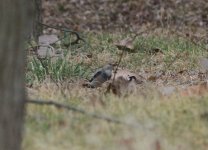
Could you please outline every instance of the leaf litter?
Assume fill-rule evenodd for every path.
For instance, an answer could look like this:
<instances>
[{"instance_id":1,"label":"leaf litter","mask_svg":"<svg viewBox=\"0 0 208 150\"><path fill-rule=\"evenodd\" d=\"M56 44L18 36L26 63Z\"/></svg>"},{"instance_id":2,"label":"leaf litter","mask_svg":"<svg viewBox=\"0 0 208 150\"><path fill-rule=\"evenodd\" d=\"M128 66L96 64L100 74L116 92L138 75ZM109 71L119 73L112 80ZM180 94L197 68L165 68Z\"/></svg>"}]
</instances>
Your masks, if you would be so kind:
<instances>
[{"instance_id":1,"label":"leaf litter","mask_svg":"<svg viewBox=\"0 0 208 150\"><path fill-rule=\"evenodd\" d=\"M119 68L116 73L114 82L112 82L112 77L111 80L106 84L112 84L111 91L113 93L116 95L121 96L125 96L130 95L136 92L138 88L145 84L149 82L155 83L156 86L158 86L158 92L162 94L164 96L170 96L173 94L178 94L182 96L192 96L196 95L200 96L204 95L208 93L208 89L207 82L206 73L196 69L197 70L181 70L177 72L172 72L164 71L161 67L159 71L157 67L157 65L162 65L159 63L154 66L157 70L155 72L153 67L151 70L147 70L144 72L139 72L141 71L134 73L132 72L126 68ZM208 60L204 58L199 58L199 68L206 68L208 64ZM160 59L161 57L157 58L157 54L156 53L153 57ZM163 53L158 53L159 56Z\"/></svg>"},{"instance_id":2,"label":"leaf litter","mask_svg":"<svg viewBox=\"0 0 208 150\"><path fill-rule=\"evenodd\" d=\"M171 95L177 91L184 96L189 96L193 94L190 93L196 93L194 95L201 95L206 94L207 88L205 85L208 68L208 59L203 57L199 58L198 61L199 70L195 70L189 71L183 69L179 71L174 73L175 72L168 73L168 69L179 59L187 54L187 52L181 53L177 53L174 57L173 55L171 60L165 65L164 63L165 55L160 48L151 48L146 52L152 55L150 60L152 67L144 72L139 72L133 73L126 68L119 68L116 73L115 77L115 81L116 82L112 83L112 79L106 83L113 85L111 90L114 94L119 95L130 95L136 91L137 87L148 82L155 82L157 86L159 86L158 91L163 95ZM62 54L62 52L58 53L59 49L55 49L52 45L60 39L55 35L41 35L39 38L39 49L37 50L39 58L54 57L60 57ZM132 38L129 37L115 43L113 44L119 49L117 50L125 51L128 53L133 53L137 52L134 42L136 36ZM88 60L93 59L91 52L90 54L86 56Z\"/></svg>"}]
</instances>

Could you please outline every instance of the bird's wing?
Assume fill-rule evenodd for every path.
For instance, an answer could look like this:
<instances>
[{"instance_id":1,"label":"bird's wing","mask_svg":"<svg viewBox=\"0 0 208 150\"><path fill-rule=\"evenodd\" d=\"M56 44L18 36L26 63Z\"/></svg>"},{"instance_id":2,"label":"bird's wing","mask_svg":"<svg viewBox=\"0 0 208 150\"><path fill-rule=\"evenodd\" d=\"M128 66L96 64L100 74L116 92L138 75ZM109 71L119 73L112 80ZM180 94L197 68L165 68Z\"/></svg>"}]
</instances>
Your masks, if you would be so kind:
<instances>
[{"instance_id":1,"label":"bird's wing","mask_svg":"<svg viewBox=\"0 0 208 150\"><path fill-rule=\"evenodd\" d=\"M90 82L91 82L100 75L102 74L102 69L97 70L95 73L94 73L92 77L89 81Z\"/></svg>"},{"instance_id":2,"label":"bird's wing","mask_svg":"<svg viewBox=\"0 0 208 150\"><path fill-rule=\"evenodd\" d=\"M112 75L112 71L108 70L109 71L105 71L102 75L102 77L106 80L110 80L110 79Z\"/></svg>"}]
</instances>

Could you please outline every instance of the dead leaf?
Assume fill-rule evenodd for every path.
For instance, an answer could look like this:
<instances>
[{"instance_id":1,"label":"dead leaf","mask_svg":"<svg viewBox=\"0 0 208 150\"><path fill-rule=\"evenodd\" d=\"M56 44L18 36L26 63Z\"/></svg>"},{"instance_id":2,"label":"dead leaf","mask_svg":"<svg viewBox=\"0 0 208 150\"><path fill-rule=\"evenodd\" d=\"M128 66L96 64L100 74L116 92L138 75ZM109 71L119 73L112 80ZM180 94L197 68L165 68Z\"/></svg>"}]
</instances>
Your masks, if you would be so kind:
<instances>
[{"instance_id":1,"label":"dead leaf","mask_svg":"<svg viewBox=\"0 0 208 150\"><path fill-rule=\"evenodd\" d=\"M164 75L164 72L163 71L159 71L155 73L155 74L148 77L147 80L150 81L154 82L158 79L163 75Z\"/></svg>"},{"instance_id":2,"label":"dead leaf","mask_svg":"<svg viewBox=\"0 0 208 150\"><path fill-rule=\"evenodd\" d=\"M86 58L92 58L93 56L93 54L92 53L88 53L86 56L88 57Z\"/></svg>"},{"instance_id":3,"label":"dead leaf","mask_svg":"<svg viewBox=\"0 0 208 150\"><path fill-rule=\"evenodd\" d=\"M48 45L52 44L57 41L58 41L58 39L57 35L52 35L54 34L50 35L43 35L39 36L39 40L38 41L39 45Z\"/></svg>"},{"instance_id":4,"label":"dead leaf","mask_svg":"<svg viewBox=\"0 0 208 150\"><path fill-rule=\"evenodd\" d=\"M115 81L111 83L111 89L114 94L120 96L127 96L135 92L136 90L136 82L134 78L132 78L129 80L127 80L121 76L119 77L118 78L114 80Z\"/></svg>"},{"instance_id":5,"label":"dead leaf","mask_svg":"<svg viewBox=\"0 0 208 150\"><path fill-rule=\"evenodd\" d=\"M112 75L111 83L110 82L111 86L110 84L110 89L115 95L122 96L127 96L135 92L136 90L136 84L141 83L139 82L142 82L137 79L137 75L127 70L120 69L118 70L117 70L114 81L112 81L112 80L114 77L114 75Z\"/></svg>"},{"instance_id":6,"label":"dead leaf","mask_svg":"<svg viewBox=\"0 0 208 150\"><path fill-rule=\"evenodd\" d=\"M205 112L201 114L200 117L200 118L205 120L208 121L208 112Z\"/></svg>"},{"instance_id":7,"label":"dead leaf","mask_svg":"<svg viewBox=\"0 0 208 150\"><path fill-rule=\"evenodd\" d=\"M115 46L120 50L122 50L130 52L135 52L135 48L133 44L134 39L127 37L129 38L126 38L120 41L115 43Z\"/></svg>"},{"instance_id":8,"label":"dead leaf","mask_svg":"<svg viewBox=\"0 0 208 150\"><path fill-rule=\"evenodd\" d=\"M41 58L52 58L53 60L53 61L63 57L63 50L59 48L60 49L56 49L50 44L53 44L58 41L58 37L55 35L41 35L40 37L39 35L39 39L38 41L39 47L37 51L38 57Z\"/></svg>"},{"instance_id":9,"label":"dead leaf","mask_svg":"<svg viewBox=\"0 0 208 150\"><path fill-rule=\"evenodd\" d=\"M155 150L161 150L162 148L161 149L161 144L159 140L156 140L155 145Z\"/></svg>"},{"instance_id":10,"label":"dead leaf","mask_svg":"<svg viewBox=\"0 0 208 150\"><path fill-rule=\"evenodd\" d=\"M200 83L197 85L193 85L186 88L185 90L181 91L181 95L184 96L202 96L208 93L208 85L207 81L205 82Z\"/></svg>"},{"instance_id":11,"label":"dead leaf","mask_svg":"<svg viewBox=\"0 0 208 150\"><path fill-rule=\"evenodd\" d=\"M52 46L46 45L42 45L42 47L41 45L37 51L39 57L42 58L51 57L55 55L55 50Z\"/></svg>"},{"instance_id":12,"label":"dead leaf","mask_svg":"<svg viewBox=\"0 0 208 150\"><path fill-rule=\"evenodd\" d=\"M45 59L46 59L50 58L51 62L56 62L59 58L63 58L64 56L62 52L62 51L59 50L58 54L57 52L52 46L48 45L49 46L45 45L41 45L43 46L40 46L38 50L37 49L38 58Z\"/></svg>"},{"instance_id":13,"label":"dead leaf","mask_svg":"<svg viewBox=\"0 0 208 150\"><path fill-rule=\"evenodd\" d=\"M131 72L132 71L130 71L126 69L118 69L116 73L115 78L116 79L120 77L124 77L123 78L128 81L131 79L129 78L134 78L137 84L138 83L139 84L143 82L144 78L143 77ZM114 74L113 72L111 79L113 79L114 75Z\"/></svg>"},{"instance_id":14,"label":"dead leaf","mask_svg":"<svg viewBox=\"0 0 208 150\"><path fill-rule=\"evenodd\" d=\"M178 75L179 74L187 73L189 71L185 69L183 70L178 71Z\"/></svg>"},{"instance_id":15,"label":"dead leaf","mask_svg":"<svg viewBox=\"0 0 208 150\"><path fill-rule=\"evenodd\" d=\"M152 55L156 55L155 54L159 53L163 54L163 51L161 49L157 48L153 48L147 51Z\"/></svg>"},{"instance_id":16,"label":"dead leaf","mask_svg":"<svg viewBox=\"0 0 208 150\"><path fill-rule=\"evenodd\" d=\"M158 76L153 75L147 78L149 79L147 80L155 82L158 78L156 77Z\"/></svg>"}]
</instances>

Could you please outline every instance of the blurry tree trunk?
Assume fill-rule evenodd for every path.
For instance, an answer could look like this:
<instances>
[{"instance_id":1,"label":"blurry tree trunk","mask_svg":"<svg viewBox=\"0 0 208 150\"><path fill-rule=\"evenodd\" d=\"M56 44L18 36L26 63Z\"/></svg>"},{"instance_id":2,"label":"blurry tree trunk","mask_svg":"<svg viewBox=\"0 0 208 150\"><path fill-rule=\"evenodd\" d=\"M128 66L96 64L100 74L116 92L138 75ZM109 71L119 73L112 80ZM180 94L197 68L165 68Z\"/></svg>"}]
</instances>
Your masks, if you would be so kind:
<instances>
[{"instance_id":1,"label":"blurry tree trunk","mask_svg":"<svg viewBox=\"0 0 208 150\"><path fill-rule=\"evenodd\" d=\"M23 43L25 35L26 29L29 29L29 17L31 13L32 15L31 9L27 8L30 6L27 0L0 0L0 19L1 17L0 26L0 150L21 150L22 133L24 117L25 89L24 91L24 75L25 51L23 47Z\"/></svg>"},{"instance_id":2,"label":"blurry tree trunk","mask_svg":"<svg viewBox=\"0 0 208 150\"><path fill-rule=\"evenodd\" d=\"M42 34L43 28L39 23L40 21L42 24L42 0L32 0L33 2L33 9L35 13L34 12L34 16L32 20L33 20L33 26L32 31L33 29L32 34L33 38L37 41L39 36Z\"/></svg>"}]
</instances>

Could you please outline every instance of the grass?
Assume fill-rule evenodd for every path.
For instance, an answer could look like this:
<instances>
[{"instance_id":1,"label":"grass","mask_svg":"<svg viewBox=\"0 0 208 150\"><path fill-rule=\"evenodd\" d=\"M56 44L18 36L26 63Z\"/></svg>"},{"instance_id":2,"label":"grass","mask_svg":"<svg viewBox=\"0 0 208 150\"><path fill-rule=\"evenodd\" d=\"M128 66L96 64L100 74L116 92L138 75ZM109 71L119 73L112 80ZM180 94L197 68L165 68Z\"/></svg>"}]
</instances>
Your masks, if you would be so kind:
<instances>
[{"instance_id":1,"label":"grass","mask_svg":"<svg viewBox=\"0 0 208 150\"><path fill-rule=\"evenodd\" d=\"M140 127L133 127L125 125L111 123L80 114L69 111L46 106L36 106L28 104L25 129L25 135L23 145L23 150L42 150L46 149L55 150L66 150L70 149L75 150L106 149L113 150L117 149L132 150L142 149L149 150L172 150L184 149L193 150L197 149L204 150L208 148L208 119L207 115L208 101L208 95L186 97L182 96L178 93L174 93L170 96L164 96L160 94L158 90L160 86L173 85L179 80L182 82L191 78L184 75L180 76L179 74L176 80L171 76L164 76L169 80L161 85L157 82L148 81L138 87L137 92L127 97L118 97L111 94L105 95L105 86L97 89L86 89L81 87L81 81L86 78L89 78L91 73L97 68L108 62L110 58L117 61L119 52L113 44L114 41L122 39L128 35L96 33L88 33L87 38L91 46L82 45L87 49L81 49L78 47L70 47L64 59L53 63L49 60L45 60L44 63L47 67L51 77L58 82L62 82L62 89L68 98L66 99L62 96L59 88L52 81L47 80L48 76L47 71L35 57L29 56L27 70L26 78L27 83L33 83L31 88L27 89L30 98L50 99L75 106L83 109L89 112L110 116L132 124L138 123ZM126 53L122 61L121 66L139 74L145 71L150 75L157 71L164 70L170 74L176 73L182 70L199 70L197 63L198 57L207 55L202 48L180 37L174 36L170 36L164 33L160 36L156 33L151 33L144 37L138 37L134 43L137 47L138 53ZM164 53L151 55L146 50L152 48L158 48ZM88 54L92 54L92 58L84 57ZM170 67L166 67L171 63ZM72 54L71 49L74 50Z\"/></svg>"},{"instance_id":2,"label":"grass","mask_svg":"<svg viewBox=\"0 0 208 150\"><path fill-rule=\"evenodd\" d=\"M89 74L89 67L80 60L80 62L76 62L67 60L65 55L65 58L63 59L59 59L56 61L54 61L51 59L40 60L35 57L33 57L29 58L29 62L30 61L27 66L27 69L28 71L26 75L26 82L30 84L33 84L34 82L41 83L50 76L53 80L57 82L66 80L67 79L82 78Z\"/></svg>"}]
</instances>

